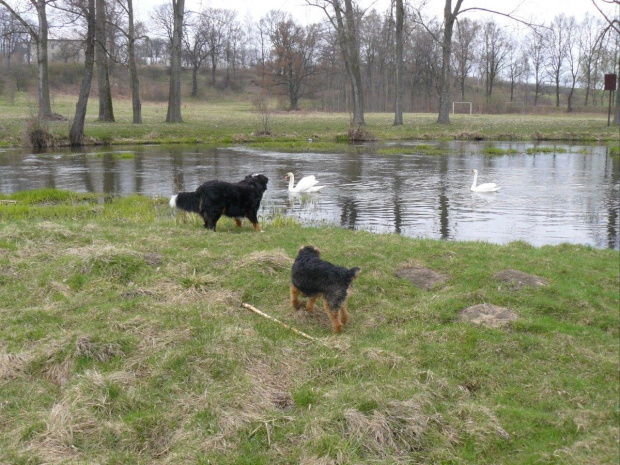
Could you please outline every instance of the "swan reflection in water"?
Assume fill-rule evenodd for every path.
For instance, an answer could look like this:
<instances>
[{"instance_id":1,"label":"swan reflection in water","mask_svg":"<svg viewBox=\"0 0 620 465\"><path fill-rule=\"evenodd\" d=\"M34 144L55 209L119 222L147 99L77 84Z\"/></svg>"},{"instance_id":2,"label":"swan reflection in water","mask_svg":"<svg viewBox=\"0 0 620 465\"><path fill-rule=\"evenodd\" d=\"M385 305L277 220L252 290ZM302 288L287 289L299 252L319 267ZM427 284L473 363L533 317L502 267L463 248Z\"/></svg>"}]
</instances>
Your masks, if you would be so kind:
<instances>
[{"instance_id":1,"label":"swan reflection in water","mask_svg":"<svg viewBox=\"0 0 620 465\"><path fill-rule=\"evenodd\" d=\"M318 205L319 196L315 193L295 193L289 192L288 197L289 203L289 207L294 209L297 204L301 209L301 207L308 208L316 208Z\"/></svg>"}]
</instances>

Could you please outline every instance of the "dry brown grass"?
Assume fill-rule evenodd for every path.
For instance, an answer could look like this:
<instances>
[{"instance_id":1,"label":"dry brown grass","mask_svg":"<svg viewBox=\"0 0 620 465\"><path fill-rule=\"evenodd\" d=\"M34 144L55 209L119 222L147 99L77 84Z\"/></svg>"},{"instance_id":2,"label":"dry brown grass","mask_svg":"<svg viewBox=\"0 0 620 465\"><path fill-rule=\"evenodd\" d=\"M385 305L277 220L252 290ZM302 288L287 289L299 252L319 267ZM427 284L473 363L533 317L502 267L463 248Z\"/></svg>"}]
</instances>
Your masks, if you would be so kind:
<instances>
[{"instance_id":1,"label":"dry brown grass","mask_svg":"<svg viewBox=\"0 0 620 465\"><path fill-rule=\"evenodd\" d=\"M19 377L23 372L25 367L30 361L31 355L23 353L0 353L0 383L6 380Z\"/></svg>"},{"instance_id":2,"label":"dry brown grass","mask_svg":"<svg viewBox=\"0 0 620 465\"><path fill-rule=\"evenodd\" d=\"M288 256L288 255L283 249L275 249L277 250L259 251L253 252L243 257L240 263L240 267L245 268L250 267L261 273L265 274L274 275L285 269L290 269L293 263L294 259Z\"/></svg>"},{"instance_id":3,"label":"dry brown grass","mask_svg":"<svg viewBox=\"0 0 620 465\"><path fill-rule=\"evenodd\" d=\"M429 415L425 412L432 404L420 396L404 401L397 401L389 403L384 409L376 409L369 413L363 413L354 409L349 409L343 413L346 420L346 431L364 447L374 454L385 457L394 457L394 454L401 457L405 457L415 450L423 447L423 436L431 420L438 421L439 415Z\"/></svg>"}]
</instances>

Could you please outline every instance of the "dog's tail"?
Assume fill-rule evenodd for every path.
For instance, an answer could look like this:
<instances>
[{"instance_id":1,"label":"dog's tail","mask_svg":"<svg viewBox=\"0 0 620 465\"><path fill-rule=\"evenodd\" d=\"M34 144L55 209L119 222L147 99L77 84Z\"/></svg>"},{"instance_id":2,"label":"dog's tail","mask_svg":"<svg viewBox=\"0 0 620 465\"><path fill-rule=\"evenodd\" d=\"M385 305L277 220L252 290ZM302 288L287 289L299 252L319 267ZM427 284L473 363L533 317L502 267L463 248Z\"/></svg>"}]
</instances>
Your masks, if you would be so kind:
<instances>
[{"instance_id":1,"label":"dog's tail","mask_svg":"<svg viewBox=\"0 0 620 465\"><path fill-rule=\"evenodd\" d=\"M178 194L172 196L169 202L170 207L174 208L175 207L185 211L190 212L199 213L200 209L200 199L198 195L194 192L179 192Z\"/></svg>"}]
</instances>

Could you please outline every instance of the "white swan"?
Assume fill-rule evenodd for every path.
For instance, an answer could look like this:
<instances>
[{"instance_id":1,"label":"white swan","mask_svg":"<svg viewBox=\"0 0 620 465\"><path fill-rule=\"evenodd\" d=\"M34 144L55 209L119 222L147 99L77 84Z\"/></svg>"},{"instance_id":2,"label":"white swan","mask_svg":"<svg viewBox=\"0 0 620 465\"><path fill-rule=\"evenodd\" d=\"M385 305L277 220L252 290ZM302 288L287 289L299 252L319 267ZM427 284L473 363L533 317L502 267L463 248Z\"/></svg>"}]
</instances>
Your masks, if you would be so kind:
<instances>
[{"instance_id":1,"label":"white swan","mask_svg":"<svg viewBox=\"0 0 620 465\"><path fill-rule=\"evenodd\" d=\"M478 172L475 168L470 172L474 175L474 179L470 190L474 192L495 192L500 190L502 188L493 183L487 183L476 185L477 181Z\"/></svg>"},{"instance_id":2,"label":"white swan","mask_svg":"<svg viewBox=\"0 0 620 465\"><path fill-rule=\"evenodd\" d=\"M285 179L289 179L288 191L296 193L306 193L317 192L325 186L315 186L318 182L314 175L306 176L299 180L296 186L294 186L294 174L290 172L286 174Z\"/></svg>"}]
</instances>

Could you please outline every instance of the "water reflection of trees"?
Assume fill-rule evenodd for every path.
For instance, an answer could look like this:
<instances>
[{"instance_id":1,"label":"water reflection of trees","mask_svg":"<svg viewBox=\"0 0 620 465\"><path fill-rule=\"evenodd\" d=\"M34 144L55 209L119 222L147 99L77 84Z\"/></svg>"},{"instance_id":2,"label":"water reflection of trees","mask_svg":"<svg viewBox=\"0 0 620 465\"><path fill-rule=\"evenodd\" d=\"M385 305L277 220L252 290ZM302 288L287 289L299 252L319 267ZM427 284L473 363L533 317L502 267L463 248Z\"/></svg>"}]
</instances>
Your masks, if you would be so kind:
<instances>
[{"instance_id":1,"label":"water reflection of trees","mask_svg":"<svg viewBox=\"0 0 620 465\"><path fill-rule=\"evenodd\" d=\"M357 223L358 217L358 201L351 195L344 195L339 192L339 197L341 205L340 225L349 229L354 229ZM363 179L363 166L362 157L355 153L348 153L345 158L345 162L343 166L343 172L349 180L358 180Z\"/></svg>"},{"instance_id":2,"label":"water reflection of trees","mask_svg":"<svg viewBox=\"0 0 620 465\"><path fill-rule=\"evenodd\" d=\"M618 248L620 232L618 230L620 202L619 198L620 178L620 160L607 155L605 169L606 175L608 172L609 183L605 183L612 187L607 189L607 204L608 208L607 219L607 244L608 248Z\"/></svg>"}]
</instances>

